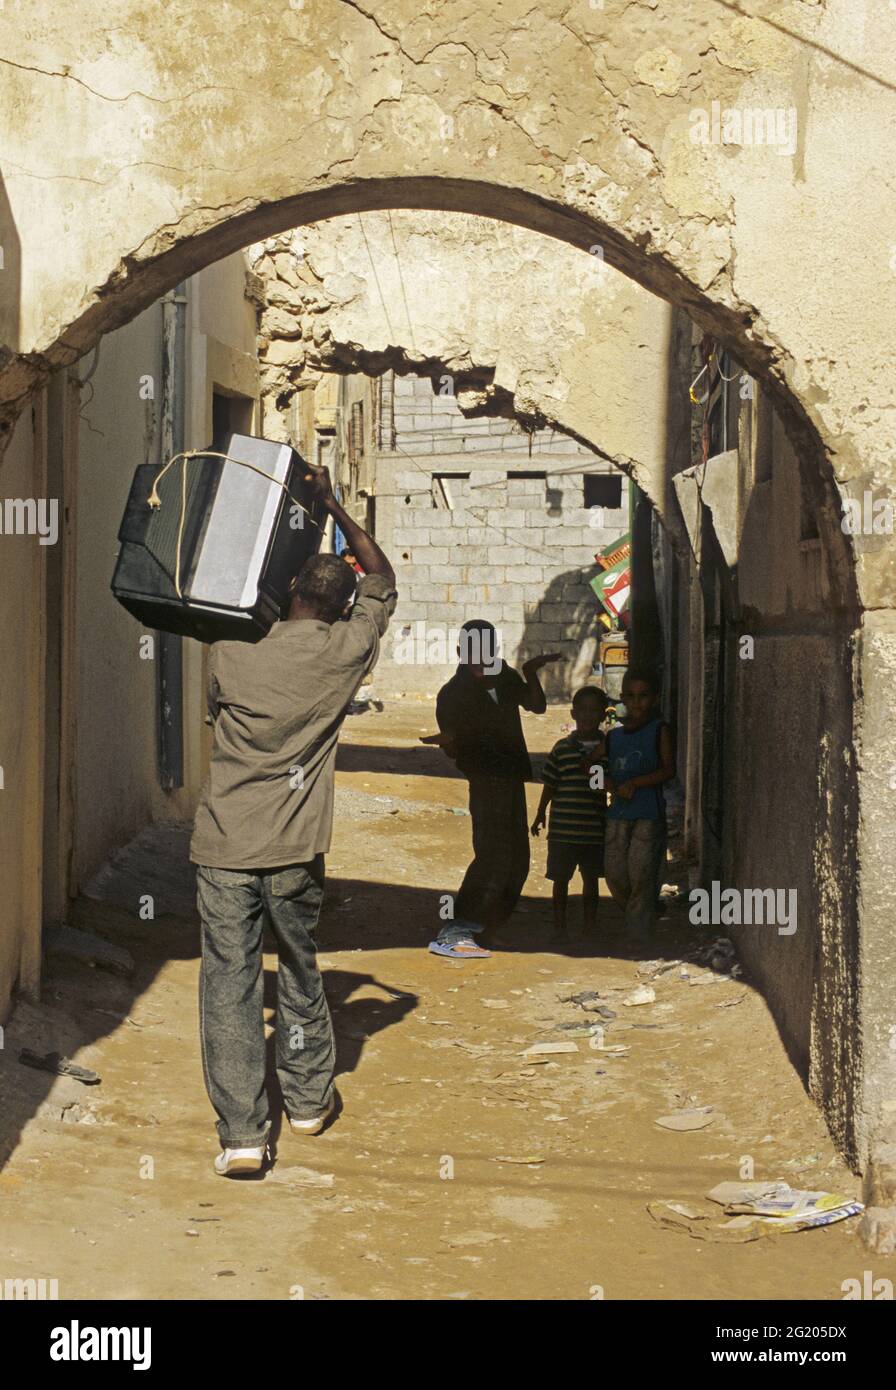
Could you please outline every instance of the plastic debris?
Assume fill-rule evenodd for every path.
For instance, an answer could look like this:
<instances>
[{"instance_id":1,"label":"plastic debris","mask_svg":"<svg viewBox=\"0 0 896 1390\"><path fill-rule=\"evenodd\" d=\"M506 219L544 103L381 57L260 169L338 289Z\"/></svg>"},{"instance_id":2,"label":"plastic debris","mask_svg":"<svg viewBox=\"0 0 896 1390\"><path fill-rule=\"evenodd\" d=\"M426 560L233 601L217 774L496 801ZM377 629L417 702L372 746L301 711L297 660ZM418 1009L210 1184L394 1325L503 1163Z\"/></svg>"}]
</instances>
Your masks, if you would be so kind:
<instances>
[{"instance_id":1,"label":"plastic debris","mask_svg":"<svg viewBox=\"0 0 896 1390\"><path fill-rule=\"evenodd\" d=\"M546 1042L534 1044L522 1052L520 1056L529 1057L569 1053L577 1053L579 1049L577 1044L571 1040L567 1042Z\"/></svg>"},{"instance_id":2,"label":"plastic debris","mask_svg":"<svg viewBox=\"0 0 896 1390\"><path fill-rule=\"evenodd\" d=\"M706 1194L708 1199L724 1207L725 1212L736 1219L726 1226L744 1227L757 1223L779 1231L794 1231L823 1226L862 1213L864 1205L841 1194L793 1189L785 1181L767 1182L736 1183L728 1182L719 1184Z\"/></svg>"}]
</instances>

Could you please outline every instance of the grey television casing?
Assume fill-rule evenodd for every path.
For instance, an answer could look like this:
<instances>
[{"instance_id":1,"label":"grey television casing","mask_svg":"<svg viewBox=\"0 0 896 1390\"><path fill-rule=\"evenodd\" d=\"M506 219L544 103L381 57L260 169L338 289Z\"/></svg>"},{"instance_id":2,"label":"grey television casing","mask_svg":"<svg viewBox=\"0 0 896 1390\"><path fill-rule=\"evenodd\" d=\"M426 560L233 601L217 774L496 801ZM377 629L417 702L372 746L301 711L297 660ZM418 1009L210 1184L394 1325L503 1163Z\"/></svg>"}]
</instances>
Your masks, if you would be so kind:
<instances>
[{"instance_id":1,"label":"grey television casing","mask_svg":"<svg viewBox=\"0 0 896 1390\"><path fill-rule=\"evenodd\" d=\"M147 501L160 470L155 465L141 465L136 471L119 533L120 549L111 586L117 601L150 628L187 635L204 642L232 639L253 642L264 636L286 607L290 580L320 544L319 514L304 478L309 466L291 445L233 433L220 450L238 462L225 461L208 454L181 461L166 473L157 487L162 506L154 510ZM180 570L181 598L175 586L177 539L183 510L184 515ZM296 510L280 483L311 515ZM185 509L181 469L187 468ZM240 464L248 462L270 478Z\"/></svg>"}]
</instances>

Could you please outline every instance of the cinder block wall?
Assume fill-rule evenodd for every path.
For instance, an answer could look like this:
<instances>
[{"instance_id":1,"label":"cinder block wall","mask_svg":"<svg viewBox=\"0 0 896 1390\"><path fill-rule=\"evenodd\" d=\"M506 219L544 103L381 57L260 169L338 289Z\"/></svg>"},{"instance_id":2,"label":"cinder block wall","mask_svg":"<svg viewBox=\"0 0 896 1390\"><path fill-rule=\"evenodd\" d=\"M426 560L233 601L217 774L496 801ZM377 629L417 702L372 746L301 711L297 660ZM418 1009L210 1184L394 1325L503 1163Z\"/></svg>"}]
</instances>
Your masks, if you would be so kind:
<instances>
[{"instance_id":1,"label":"cinder block wall","mask_svg":"<svg viewBox=\"0 0 896 1390\"><path fill-rule=\"evenodd\" d=\"M542 430L530 439L504 419L465 420L452 396L435 394L428 379L401 376L394 380L395 451L381 451L377 458L377 535L396 567L400 601L375 677L376 694L433 693L452 673L455 663L453 630L472 617L487 617L500 631L503 657L516 666L541 651L561 651L564 661L549 669L544 682L550 699L561 701L589 677L599 634L597 601L588 581L599 571L593 555L628 530L627 486L623 478L619 508L601 510L585 507L583 472L614 472L595 455L564 435ZM518 475L543 470L546 480Z\"/></svg>"}]
</instances>

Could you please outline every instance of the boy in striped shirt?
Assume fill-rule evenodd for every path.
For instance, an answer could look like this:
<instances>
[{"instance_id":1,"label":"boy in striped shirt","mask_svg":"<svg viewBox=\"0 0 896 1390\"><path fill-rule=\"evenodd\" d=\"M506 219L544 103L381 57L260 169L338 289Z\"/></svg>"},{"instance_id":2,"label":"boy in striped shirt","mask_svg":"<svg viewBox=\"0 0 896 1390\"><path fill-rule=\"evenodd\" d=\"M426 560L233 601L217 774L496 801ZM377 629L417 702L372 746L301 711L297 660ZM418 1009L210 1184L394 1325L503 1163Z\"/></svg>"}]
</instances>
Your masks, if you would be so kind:
<instances>
[{"instance_id":1,"label":"boy in striped shirt","mask_svg":"<svg viewBox=\"0 0 896 1390\"><path fill-rule=\"evenodd\" d=\"M587 933L596 929L600 878L603 874L606 797L604 782L605 741L600 728L608 706L607 696L597 687L582 687L573 696L571 712L576 730L555 744L544 765L542 796L530 832L537 837L545 822L547 807L551 807L548 835L548 856L546 877L553 882L554 937L567 940L567 909L569 884L577 867L582 877L584 926Z\"/></svg>"}]
</instances>

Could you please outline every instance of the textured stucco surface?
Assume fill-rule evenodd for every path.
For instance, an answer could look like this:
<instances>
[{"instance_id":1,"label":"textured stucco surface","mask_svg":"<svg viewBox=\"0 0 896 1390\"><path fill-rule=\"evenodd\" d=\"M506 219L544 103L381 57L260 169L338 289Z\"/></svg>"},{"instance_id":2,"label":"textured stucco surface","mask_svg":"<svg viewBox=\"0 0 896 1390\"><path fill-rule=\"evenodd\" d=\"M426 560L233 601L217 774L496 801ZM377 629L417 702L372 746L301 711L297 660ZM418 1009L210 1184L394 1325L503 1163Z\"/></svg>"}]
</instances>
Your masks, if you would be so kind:
<instances>
[{"instance_id":1,"label":"textured stucco surface","mask_svg":"<svg viewBox=\"0 0 896 1390\"><path fill-rule=\"evenodd\" d=\"M664 517L668 516L667 480L677 448L679 467L686 462L689 407L686 380L668 380L672 311L668 303L647 292L598 257L495 220L461 214L397 211L331 219L250 248L249 257L265 307L260 319L264 393L287 400L299 379L314 370L380 372L387 366L429 375L439 390L449 374L451 390L465 414L501 413L535 424L557 425L633 476ZM675 509L668 520L677 528Z\"/></svg>"},{"instance_id":2,"label":"textured stucco surface","mask_svg":"<svg viewBox=\"0 0 896 1390\"><path fill-rule=\"evenodd\" d=\"M106 12L84 0L62 10L42 4L2 13L7 136L2 240L8 246L3 334L8 351L2 394L19 398L47 366L67 360L197 266L279 229L339 212L400 205L466 210L517 221L584 247L601 244L607 259L715 327L749 367L772 373L795 426L825 441L836 477L846 484L886 487L894 455L893 380L887 365L896 286L889 258L894 195L891 164L896 13L869 0L759 0L750 16L731 5L688 0L658 18L654 0L607 0L603 7L549 0L535 9L512 3L492 11L453 1L432 12L391 0L370 11L349 0L304 0L275 7L253 0L210 11L185 2L162 7L124 0L110 29ZM796 122L787 144L694 142L694 111L711 112L713 100L738 111L769 108ZM857 557L863 595L874 605L893 588L893 553L882 550Z\"/></svg>"},{"instance_id":3,"label":"textured stucco surface","mask_svg":"<svg viewBox=\"0 0 896 1390\"><path fill-rule=\"evenodd\" d=\"M893 1042L893 691L896 564L891 536L853 545L841 532L838 493L888 495L896 468L892 325L896 318L892 133L895 127L896 11L873 0L757 0L749 16L722 0L687 0L661 12L654 0L546 1L536 9L512 3L487 11L453 0L432 12L395 0L368 11L349 0L300 0L277 6L246 0L219 10L122 0L110 29L106 11L83 0L61 10L42 4L0 10L5 151L0 199L0 392L9 421L50 368L72 360L198 267L294 226L342 216L356 223L352 277L331 300L335 342L367 352L417 354L432 323L413 308L403 324L402 286L393 275L384 298L397 314L384 328L361 256L359 213L382 233L385 207L487 215L544 236L529 260L568 266L581 297L564 305L565 329L541 358L497 338L489 304L457 348L459 367L482 356L488 384L605 449L616 414L571 416L591 377L587 356L575 375L576 340L601 343L598 316L657 301L626 286L608 309L582 281L598 246L608 264L686 310L772 388L791 438L782 494L755 487L738 525L740 605L757 632L757 663L741 675L730 726L741 730L740 761L728 780L744 834L731 875L748 883L795 873L813 916L802 936L773 943L756 958L788 1037L842 1143L863 1162L874 1137L892 1126ZM692 117L717 101L725 108L778 110L794 122L792 147L692 142ZM509 303L501 323L557 331L552 305L512 301L512 275L493 265L484 277ZM407 221L415 288L451 324L449 294L426 270L430 237ZM341 268L317 228L316 279L337 291ZM22 487L22 415L6 491ZM803 504L818 524L817 544L798 537ZM444 245L457 266L463 255L445 220ZM641 467L638 442L624 436L617 448ZM638 310L614 323L639 337ZM712 492L720 523L729 488Z\"/></svg>"}]
</instances>

